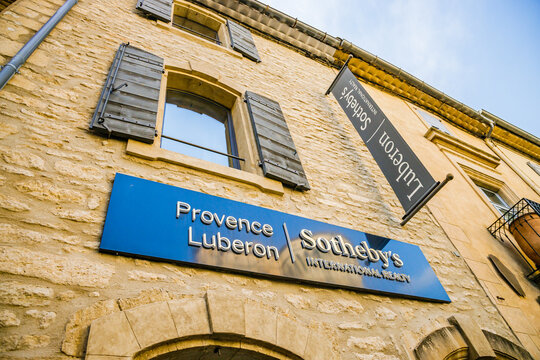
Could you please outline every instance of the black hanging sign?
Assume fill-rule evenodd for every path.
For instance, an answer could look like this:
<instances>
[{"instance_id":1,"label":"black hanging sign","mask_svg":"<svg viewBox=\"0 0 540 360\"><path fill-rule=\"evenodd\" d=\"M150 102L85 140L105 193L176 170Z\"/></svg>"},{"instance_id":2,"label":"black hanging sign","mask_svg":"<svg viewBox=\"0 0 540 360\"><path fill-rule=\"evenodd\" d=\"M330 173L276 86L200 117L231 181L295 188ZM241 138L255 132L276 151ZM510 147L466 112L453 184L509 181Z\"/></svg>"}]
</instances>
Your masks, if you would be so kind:
<instances>
[{"instance_id":1,"label":"black hanging sign","mask_svg":"<svg viewBox=\"0 0 540 360\"><path fill-rule=\"evenodd\" d=\"M406 213L404 218L411 216L448 181L442 184L434 180L430 174L392 124L353 74L345 64L330 87L326 94L332 93L354 126L379 166L394 191Z\"/></svg>"}]
</instances>

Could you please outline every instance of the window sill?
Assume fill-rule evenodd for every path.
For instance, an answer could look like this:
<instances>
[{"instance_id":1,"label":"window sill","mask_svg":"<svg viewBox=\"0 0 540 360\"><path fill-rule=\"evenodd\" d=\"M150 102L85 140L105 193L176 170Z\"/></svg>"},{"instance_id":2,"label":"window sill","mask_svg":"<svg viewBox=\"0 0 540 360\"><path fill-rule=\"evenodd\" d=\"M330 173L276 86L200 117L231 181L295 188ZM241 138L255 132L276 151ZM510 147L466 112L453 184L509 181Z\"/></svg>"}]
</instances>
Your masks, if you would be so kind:
<instances>
[{"instance_id":1,"label":"window sill","mask_svg":"<svg viewBox=\"0 0 540 360\"><path fill-rule=\"evenodd\" d=\"M230 55L241 59L243 56L239 53L225 46L219 45L208 40L207 40L175 27L172 24L157 20L156 21L157 26L163 29L169 30L177 35L185 38L191 41L196 42L204 46L217 50L221 51Z\"/></svg>"},{"instance_id":2,"label":"window sill","mask_svg":"<svg viewBox=\"0 0 540 360\"><path fill-rule=\"evenodd\" d=\"M151 144L146 144L129 138L126 149L127 154L136 156L150 160L159 160L183 166L189 168L199 170L203 172L254 186L265 192L280 195L284 195L284 190L281 182L269 179L258 175L195 158L186 155L163 149Z\"/></svg>"}]
</instances>

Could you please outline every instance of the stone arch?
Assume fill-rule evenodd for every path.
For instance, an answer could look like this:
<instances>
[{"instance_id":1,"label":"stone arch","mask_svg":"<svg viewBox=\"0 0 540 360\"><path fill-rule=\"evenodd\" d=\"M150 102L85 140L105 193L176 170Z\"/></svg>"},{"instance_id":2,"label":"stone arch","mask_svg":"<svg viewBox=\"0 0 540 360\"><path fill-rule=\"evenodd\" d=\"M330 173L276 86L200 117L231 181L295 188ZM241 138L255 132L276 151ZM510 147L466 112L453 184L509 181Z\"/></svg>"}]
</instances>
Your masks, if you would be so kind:
<instances>
[{"instance_id":1,"label":"stone arch","mask_svg":"<svg viewBox=\"0 0 540 360\"><path fill-rule=\"evenodd\" d=\"M320 329L309 325L273 307L225 293L208 290L205 297L163 301L156 302L117 312L94 320L90 326L86 351L86 360L118 359L149 359L195 347L233 348L265 355L270 359L297 360L313 360L335 358L335 354L332 350L331 337Z\"/></svg>"},{"instance_id":2,"label":"stone arch","mask_svg":"<svg viewBox=\"0 0 540 360\"><path fill-rule=\"evenodd\" d=\"M480 328L475 322L468 318L461 316L454 316L449 319L451 326L447 326L434 331L424 338L414 349L414 355L417 360L439 359L450 360L466 360L483 359L506 360L533 360L533 358L524 348L501 336Z\"/></svg>"}]
</instances>

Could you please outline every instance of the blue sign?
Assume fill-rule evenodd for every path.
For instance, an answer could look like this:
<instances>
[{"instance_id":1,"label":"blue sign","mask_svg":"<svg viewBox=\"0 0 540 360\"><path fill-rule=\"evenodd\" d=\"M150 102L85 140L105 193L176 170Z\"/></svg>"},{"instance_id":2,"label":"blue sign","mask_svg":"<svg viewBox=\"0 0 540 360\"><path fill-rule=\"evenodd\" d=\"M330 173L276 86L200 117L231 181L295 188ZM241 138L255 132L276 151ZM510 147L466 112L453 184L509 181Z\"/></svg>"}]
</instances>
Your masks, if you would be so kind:
<instances>
[{"instance_id":1,"label":"blue sign","mask_svg":"<svg viewBox=\"0 0 540 360\"><path fill-rule=\"evenodd\" d=\"M405 297L446 302L450 299L418 246L297 216L121 174L116 174L99 251L213 268L314 284L388 294L398 294Z\"/></svg>"}]
</instances>

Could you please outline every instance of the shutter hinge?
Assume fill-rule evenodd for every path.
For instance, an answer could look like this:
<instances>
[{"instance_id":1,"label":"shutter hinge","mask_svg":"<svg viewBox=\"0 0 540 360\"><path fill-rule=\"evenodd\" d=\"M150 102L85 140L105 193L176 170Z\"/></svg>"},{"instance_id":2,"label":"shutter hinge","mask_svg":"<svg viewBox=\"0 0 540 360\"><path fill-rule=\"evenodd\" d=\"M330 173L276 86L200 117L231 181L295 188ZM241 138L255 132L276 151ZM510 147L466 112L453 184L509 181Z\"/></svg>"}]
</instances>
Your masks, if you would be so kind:
<instances>
[{"instance_id":1,"label":"shutter hinge","mask_svg":"<svg viewBox=\"0 0 540 360\"><path fill-rule=\"evenodd\" d=\"M128 83L126 82L124 82L124 83L116 87L111 89L110 93L112 94L112 93L117 91L124 87L128 87Z\"/></svg>"},{"instance_id":2,"label":"shutter hinge","mask_svg":"<svg viewBox=\"0 0 540 360\"><path fill-rule=\"evenodd\" d=\"M110 138L112 133L112 131L106 123L104 118L99 118L98 120L98 124L100 124L107 130L108 134L108 138Z\"/></svg>"},{"instance_id":3,"label":"shutter hinge","mask_svg":"<svg viewBox=\"0 0 540 360\"><path fill-rule=\"evenodd\" d=\"M264 162L266 162L272 165L283 169L293 173L300 176L300 175L299 171L291 169L288 168L276 162L269 160L265 159ZM262 166L262 165L263 164L259 165Z\"/></svg>"},{"instance_id":4,"label":"shutter hinge","mask_svg":"<svg viewBox=\"0 0 540 360\"><path fill-rule=\"evenodd\" d=\"M105 114L103 118L99 118L101 119L97 121L102 125L106 117L107 118L124 122L129 123L136 125L145 127L154 128L153 124L149 124L139 121L130 119L109 114Z\"/></svg>"}]
</instances>

